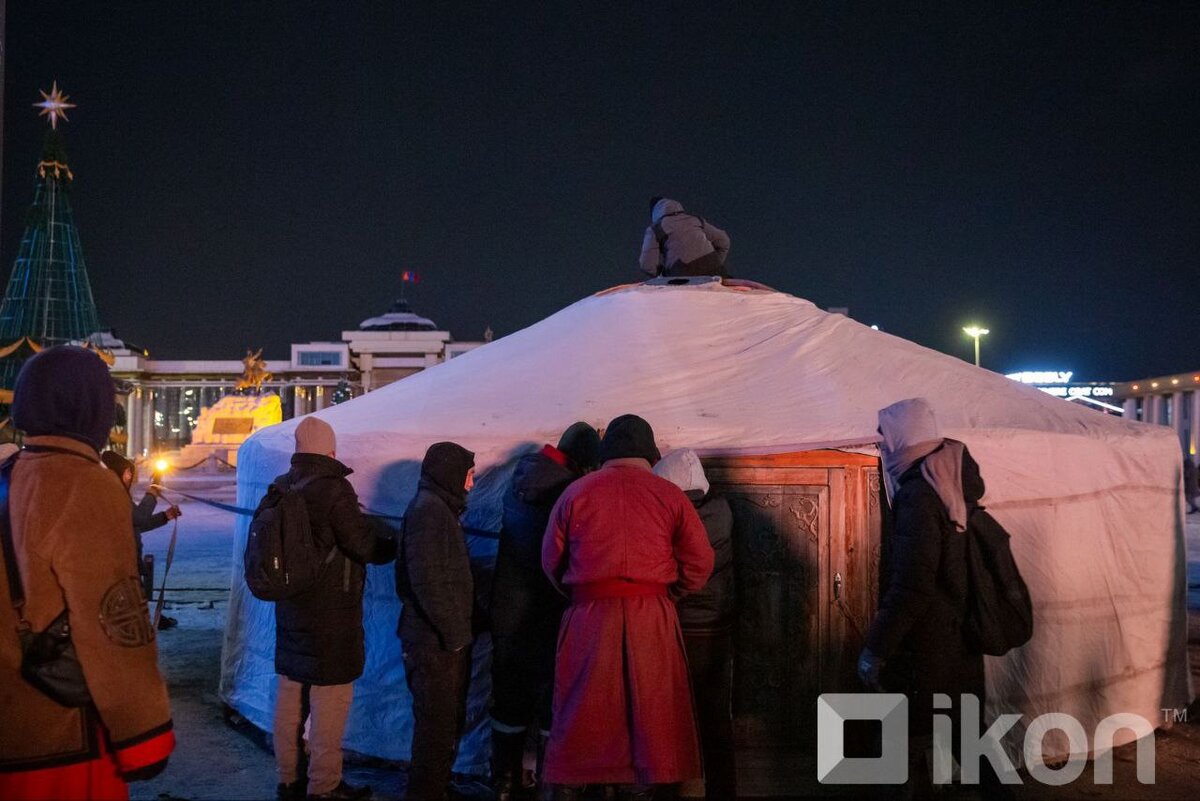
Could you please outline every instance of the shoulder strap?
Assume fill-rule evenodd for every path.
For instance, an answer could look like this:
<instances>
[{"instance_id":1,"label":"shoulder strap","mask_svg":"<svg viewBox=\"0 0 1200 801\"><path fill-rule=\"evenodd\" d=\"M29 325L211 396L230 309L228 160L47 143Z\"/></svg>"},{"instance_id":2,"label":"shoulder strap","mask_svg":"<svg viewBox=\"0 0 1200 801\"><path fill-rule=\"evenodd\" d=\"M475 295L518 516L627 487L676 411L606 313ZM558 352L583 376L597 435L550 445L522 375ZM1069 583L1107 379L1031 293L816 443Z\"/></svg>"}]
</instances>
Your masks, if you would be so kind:
<instances>
[{"instance_id":1,"label":"shoulder strap","mask_svg":"<svg viewBox=\"0 0 1200 801\"><path fill-rule=\"evenodd\" d=\"M655 235L658 246L665 262L667 234L663 228L660 221L659 221L652 224L652 229Z\"/></svg>"},{"instance_id":2,"label":"shoulder strap","mask_svg":"<svg viewBox=\"0 0 1200 801\"><path fill-rule=\"evenodd\" d=\"M7 459L0 467L0 542L2 546L11 603L13 608L17 611L18 623L18 631L28 629L29 623L25 620L23 612L25 601L23 582L20 573L12 537L10 506L10 494L12 469L20 453Z\"/></svg>"},{"instance_id":3,"label":"shoulder strap","mask_svg":"<svg viewBox=\"0 0 1200 801\"><path fill-rule=\"evenodd\" d=\"M99 459L93 459L86 455L70 449L55 446L43 445L25 445L22 450L32 453L58 453L73 456L95 464L100 464Z\"/></svg>"}]
</instances>

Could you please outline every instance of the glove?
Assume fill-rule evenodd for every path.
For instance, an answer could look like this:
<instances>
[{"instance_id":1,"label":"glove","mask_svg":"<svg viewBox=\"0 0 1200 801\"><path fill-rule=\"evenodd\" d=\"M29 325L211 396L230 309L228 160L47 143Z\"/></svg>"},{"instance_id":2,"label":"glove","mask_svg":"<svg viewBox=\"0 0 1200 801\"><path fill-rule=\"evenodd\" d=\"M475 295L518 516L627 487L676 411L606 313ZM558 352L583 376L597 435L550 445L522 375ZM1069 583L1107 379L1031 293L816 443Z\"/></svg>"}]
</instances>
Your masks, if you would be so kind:
<instances>
[{"instance_id":1,"label":"glove","mask_svg":"<svg viewBox=\"0 0 1200 801\"><path fill-rule=\"evenodd\" d=\"M173 520L181 516L181 511L179 507L175 505L171 505L165 512L166 516L168 520Z\"/></svg>"},{"instance_id":2,"label":"glove","mask_svg":"<svg viewBox=\"0 0 1200 801\"><path fill-rule=\"evenodd\" d=\"M882 692L884 689L880 682L880 675L885 662L865 646L860 655L857 666L858 675L862 683L869 689Z\"/></svg>"}]
</instances>

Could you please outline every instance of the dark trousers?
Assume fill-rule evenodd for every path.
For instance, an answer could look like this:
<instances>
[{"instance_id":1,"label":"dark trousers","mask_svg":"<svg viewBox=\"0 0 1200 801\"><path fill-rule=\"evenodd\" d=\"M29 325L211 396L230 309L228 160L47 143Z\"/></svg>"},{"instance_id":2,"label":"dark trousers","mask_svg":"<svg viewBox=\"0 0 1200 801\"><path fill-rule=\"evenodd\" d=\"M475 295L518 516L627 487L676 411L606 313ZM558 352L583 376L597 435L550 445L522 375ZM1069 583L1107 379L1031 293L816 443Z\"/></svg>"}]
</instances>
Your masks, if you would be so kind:
<instances>
[{"instance_id":1,"label":"dark trousers","mask_svg":"<svg viewBox=\"0 0 1200 801\"><path fill-rule=\"evenodd\" d=\"M455 652L448 652L435 645L403 643L403 655L407 683L413 699L413 739L406 797L407 801L440 801L445 798L460 738L465 725L466 701L471 664L471 650L469 646Z\"/></svg>"},{"instance_id":2,"label":"dark trousers","mask_svg":"<svg viewBox=\"0 0 1200 801\"><path fill-rule=\"evenodd\" d=\"M550 731L555 660L556 636L554 631L544 632L533 631L511 636L493 635L493 699L492 718L508 730L527 727L536 721L542 731Z\"/></svg>"},{"instance_id":3,"label":"dark trousers","mask_svg":"<svg viewBox=\"0 0 1200 801\"><path fill-rule=\"evenodd\" d=\"M684 633L684 639L702 749L707 799L736 799L736 766L731 707L733 648L732 634L703 635Z\"/></svg>"},{"instance_id":4,"label":"dark trousers","mask_svg":"<svg viewBox=\"0 0 1200 801\"><path fill-rule=\"evenodd\" d=\"M719 253L715 251L690 262L677 262L663 271L663 275L671 277L698 276L714 276L729 277Z\"/></svg>"}]
</instances>

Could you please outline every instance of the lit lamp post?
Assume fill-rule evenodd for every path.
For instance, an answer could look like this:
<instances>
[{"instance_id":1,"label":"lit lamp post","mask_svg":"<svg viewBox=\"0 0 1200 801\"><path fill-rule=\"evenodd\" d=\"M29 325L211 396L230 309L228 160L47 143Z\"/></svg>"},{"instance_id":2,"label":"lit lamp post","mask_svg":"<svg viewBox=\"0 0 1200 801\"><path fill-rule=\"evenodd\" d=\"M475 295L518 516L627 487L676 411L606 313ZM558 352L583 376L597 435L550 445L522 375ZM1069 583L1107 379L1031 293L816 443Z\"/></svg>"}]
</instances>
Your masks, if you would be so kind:
<instances>
[{"instance_id":1,"label":"lit lamp post","mask_svg":"<svg viewBox=\"0 0 1200 801\"><path fill-rule=\"evenodd\" d=\"M980 367L980 339L988 334L990 330L974 325L962 328L963 332L972 338L974 342L975 365Z\"/></svg>"}]
</instances>

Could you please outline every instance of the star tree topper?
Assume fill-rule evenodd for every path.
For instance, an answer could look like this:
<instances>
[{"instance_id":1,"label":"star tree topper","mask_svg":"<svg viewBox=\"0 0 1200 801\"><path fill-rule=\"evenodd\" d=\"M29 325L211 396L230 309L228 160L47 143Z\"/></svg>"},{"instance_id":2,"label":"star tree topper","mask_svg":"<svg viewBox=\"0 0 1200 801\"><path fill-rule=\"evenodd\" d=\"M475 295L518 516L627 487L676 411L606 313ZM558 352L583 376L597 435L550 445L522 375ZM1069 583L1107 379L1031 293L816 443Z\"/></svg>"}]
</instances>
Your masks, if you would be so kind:
<instances>
[{"instance_id":1,"label":"star tree topper","mask_svg":"<svg viewBox=\"0 0 1200 801\"><path fill-rule=\"evenodd\" d=\"M42 102L32 105L42 109L38 116L48 116L52 127L56 131L57 119L61 117L65 121L69 121L65 112L66 108L74 108L76 104L65 102L70 98L59 90L55 81L49 94L40 89L39 91L43 98Z\"/></svg>"}]
</instances>

